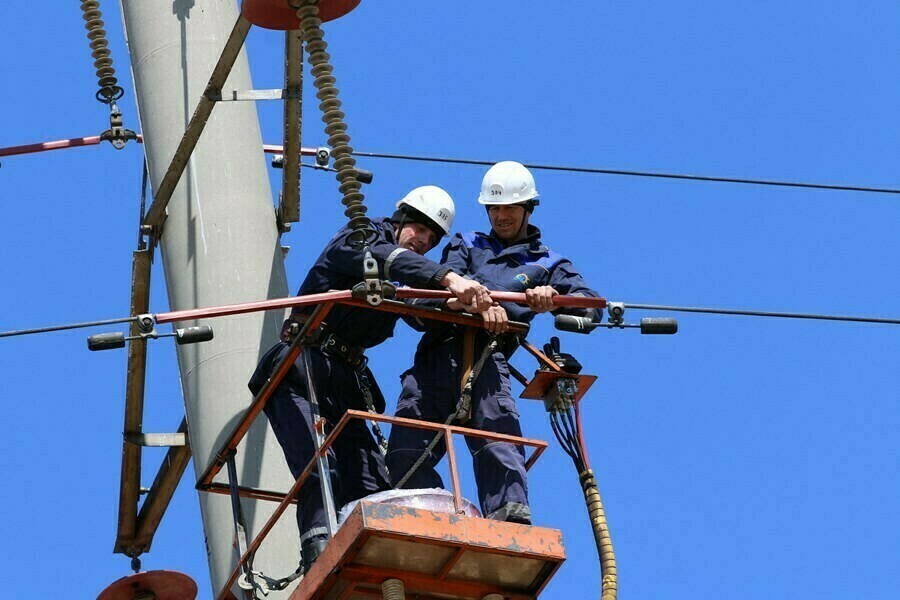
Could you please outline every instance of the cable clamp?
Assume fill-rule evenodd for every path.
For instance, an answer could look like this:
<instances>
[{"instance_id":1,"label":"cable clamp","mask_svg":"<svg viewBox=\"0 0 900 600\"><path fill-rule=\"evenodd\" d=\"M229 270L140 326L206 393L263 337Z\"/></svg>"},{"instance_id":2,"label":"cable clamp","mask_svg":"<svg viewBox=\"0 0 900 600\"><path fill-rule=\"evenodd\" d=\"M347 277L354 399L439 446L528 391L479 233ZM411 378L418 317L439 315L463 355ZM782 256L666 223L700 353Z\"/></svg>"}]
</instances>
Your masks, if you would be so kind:
<instances>
[{"instance_id":1,"label":"cable clamp","mask_svg":"<svg viewBox=\"0 0 900 600\"><path fill-rule=\"evenodd\" d=\"M363 257L363 287L365 291L366 299L370 306L377 306L384 301L384 288L378 275L378 263L372 255L372 252L367 245Z\"/></svg>"},{"instance_id":2,"label":"cable clamp","mask_svg":"<svg viewBox=\"0 0 900 600\"><path fill-rule=\"evenodd\" d=\"M134 131L124 127L122 114L115 101L109 103L110 109L110 128L102 133L100 137L102 141L109 141L115 149L120 150L124 148L128 140L137 140L137 135Z\"/></svg>"}]
</instances>

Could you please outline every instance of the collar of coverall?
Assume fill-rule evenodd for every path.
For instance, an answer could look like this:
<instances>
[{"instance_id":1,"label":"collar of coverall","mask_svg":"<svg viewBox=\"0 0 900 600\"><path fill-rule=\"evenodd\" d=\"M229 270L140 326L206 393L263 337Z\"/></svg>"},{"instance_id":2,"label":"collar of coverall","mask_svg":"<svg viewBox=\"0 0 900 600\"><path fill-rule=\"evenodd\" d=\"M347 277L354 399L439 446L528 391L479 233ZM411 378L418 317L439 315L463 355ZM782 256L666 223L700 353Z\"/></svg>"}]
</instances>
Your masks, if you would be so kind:
<instances>
[{"instance_id":1,"label":"collar of coverall","mask_svg":"<svg viewBox=\"0 0 900 600\"><path fill-rule=\"evenodd\" d=\"M539 228L531 224L527 226L525 237L513 243L508 245L496 235L492 228L489 235L479 232L477 232L495 242L502 249L498 254L498 256L525 251L537 254L547 253L550 249L541 242L541 232Z\"/></svg>"},{"instance_id":2,"label":"collar of coverall","mask_svg":"<svg viewBox=\"0 0 900 600\"><path fill-rule=\"evenodd\" d=\"M388 243L395 244L397 240L397 237L395 233L395 224L391 221L390 217L379 217L371 219L373 225L384 231Z\"/></svg>"}]
</instances>

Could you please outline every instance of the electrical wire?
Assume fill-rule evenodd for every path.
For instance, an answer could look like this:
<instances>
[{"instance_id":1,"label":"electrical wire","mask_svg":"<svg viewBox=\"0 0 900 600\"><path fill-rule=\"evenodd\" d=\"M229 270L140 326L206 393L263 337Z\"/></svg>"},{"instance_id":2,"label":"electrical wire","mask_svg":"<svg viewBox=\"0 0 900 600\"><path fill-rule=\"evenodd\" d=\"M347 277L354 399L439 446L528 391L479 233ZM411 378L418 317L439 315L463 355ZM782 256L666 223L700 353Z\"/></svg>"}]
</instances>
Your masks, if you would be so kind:
<instances>
[{"instance_id":1,"label":"electrical wire","mask_svg":"<svg viewBox=\"0 0 900 600\"><path fill-rule=\"evenodd\" d=\"M123 323L133 321L135 317L122 318L94 321L54 326L39 328L0 332L0 338L10 337L33 334L82 328Z\"/></svg>"},{"instance_id":2,"label":"electrical wire","mask_svg":"<svg viewBox=\"0 0 900 600\"><path fill-rule=\"evenodd\" d=\"M872 317L836 315L784 312L777 312L754 310L745 310L699 307L692 307L644 304L627 302L623 303L626 308L678 312L746 316L774 318L785 318L819 320L854 322L889 324L900 324L900 318Z\"/></svg>"},{"instance_id":3,"label":"electrical wire","mask_svg":"<svg viewBox=\"0 0 900 600\"><path fill-rule=\"evenodd\" d=\"M529 169L595 174L640 177L740 184L842 191L851 191L900 195L900 189L850 185L823 184L819 183L742 178L696 175L659 172L610 169L529 163L523 163ZM364 157L466 165L493 166L497 161L452 158L354 151L355 156Z\"/></svg>"},{"instance_id":4,"label":"electrical wire","mask_svg":"<svg viewBox=\"0 0 900 600\"><path fill-rule=\"evenodd\" d=\"M801 188L900 195L900 188L883 188L867 186L822 184L817 183L709 176L643 171L622 170L529 163L524 165L531 169L594 174L657 178L683 180ZM97 145L101 143L99 135L89 137L55 141L4 148L0 148L0 157L17 155L82 146ZM496 161L468 159L354 151L352 155L362 157L483 166L492 166ZM283 147L278 145L264 145L263 150L267 153L283 153ZM301 148L301 156L315 156L317 148ZM138 143L144 142L140 134L137 139Z\"/></svg>"}]
</instances>

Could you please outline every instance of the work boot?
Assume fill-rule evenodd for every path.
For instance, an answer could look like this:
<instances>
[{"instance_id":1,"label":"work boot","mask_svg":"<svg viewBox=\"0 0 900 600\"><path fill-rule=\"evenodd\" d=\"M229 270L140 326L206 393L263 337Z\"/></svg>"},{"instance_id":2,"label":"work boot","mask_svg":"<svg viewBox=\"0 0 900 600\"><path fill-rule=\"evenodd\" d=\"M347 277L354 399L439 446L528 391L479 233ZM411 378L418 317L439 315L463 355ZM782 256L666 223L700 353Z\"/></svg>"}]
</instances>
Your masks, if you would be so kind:
<instances>
[{"instance_id":1,"label":"work boot","mask_svg":"<svg viewBox=\"0 0 900 600\"><path fill-rule=\"evenodd\" d=\"M509 515L505 520L505 522L514 523L522 525L527 525L529 526L533 524L530 519L521 516L513 515Z\"/></svg>"},{"instance_id":2,"label":"work boot","mask_svg":"<svg viewBox=\"0 0 900 600\"><path fill-rule=\"evenodd\" d=\"M497 520L525 525L531 525L531 512L529 506L525 504L517 502L509 502L486 516L489 519Z\"/></svg>"},{"instance_id":3,"label":"work boot","mask_svg":"<svg viewBox=\"0 0 900 600\"><path fill-rule=\"evenodd\" d=\"M327 547L328 539L326 535L317 535L303 541L301 545L301 554L304 573L308 573L312 565L324 550Z\"/></svg>"}]
</instances>

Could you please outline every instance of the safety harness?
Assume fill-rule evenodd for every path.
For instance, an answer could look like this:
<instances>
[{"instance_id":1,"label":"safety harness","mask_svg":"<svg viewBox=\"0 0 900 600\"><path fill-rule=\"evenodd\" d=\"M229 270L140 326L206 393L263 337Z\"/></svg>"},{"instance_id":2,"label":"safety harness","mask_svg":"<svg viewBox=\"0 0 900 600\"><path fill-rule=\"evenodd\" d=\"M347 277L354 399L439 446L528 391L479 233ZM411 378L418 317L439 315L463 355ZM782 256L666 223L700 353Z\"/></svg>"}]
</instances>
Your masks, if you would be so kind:
<instances>
[{"instance_id":1,"label":"safety harness","mask_svg":"<svg viewBox=\"0 0 900 600\"><path fill-rule=\"evenodd\" d=\"M373 384L368 374L368 359L364 353L367 348L351 344L333 333L323 331L319 336L318 348L327 356L340 360L353 368L355 377L369 413L378 414L375 405L372 391ZM283 327L281 340L290 344L299 333L303 323L307 320L307 316L300 314L292 314ZM377 422L371 422L371 429L376 438L381 456L387 456L388 442Z\"/></svg>"},{"instance_id":2,"label":"safety harness","mask_svg":"<svg viewBox=\"0 0 900 600\"><path fill-rule=\"evenodd\" d=\"M498 349L498 338L492 334L489 342L485 347L477 363L473 364L475 330L468 328L464 332L463 347L463 374L461 395L454 410L447 418L444 424L449 425L457 421L463 424L470 419L472 406L471 396L474 382L480 373L487 359ZM420 456L403 477L394 485L394 489L400 489L428 458L444 434L439 431L433 438Z\"/></svg>"}]
</instances>

